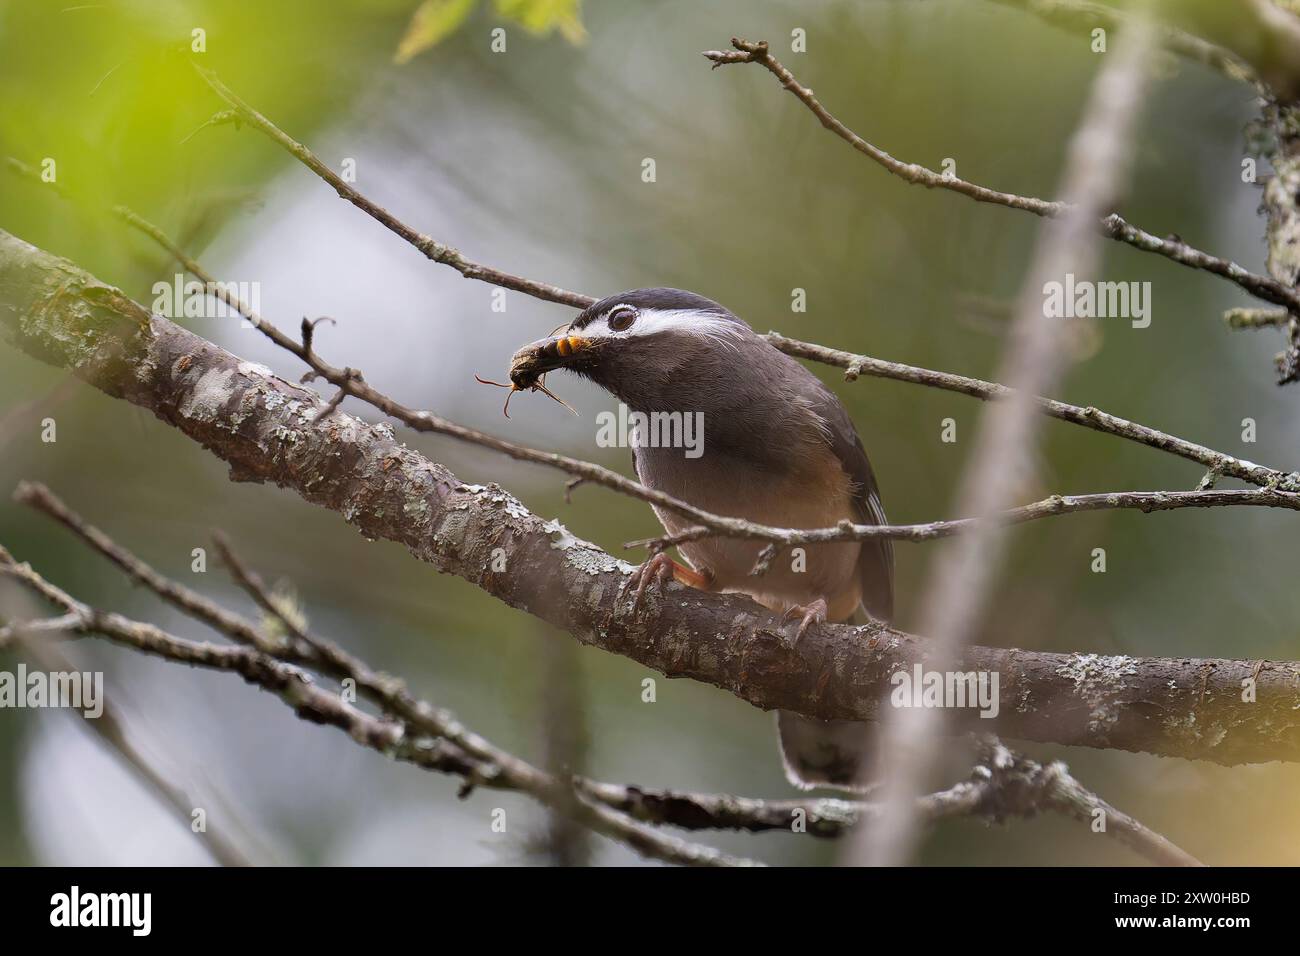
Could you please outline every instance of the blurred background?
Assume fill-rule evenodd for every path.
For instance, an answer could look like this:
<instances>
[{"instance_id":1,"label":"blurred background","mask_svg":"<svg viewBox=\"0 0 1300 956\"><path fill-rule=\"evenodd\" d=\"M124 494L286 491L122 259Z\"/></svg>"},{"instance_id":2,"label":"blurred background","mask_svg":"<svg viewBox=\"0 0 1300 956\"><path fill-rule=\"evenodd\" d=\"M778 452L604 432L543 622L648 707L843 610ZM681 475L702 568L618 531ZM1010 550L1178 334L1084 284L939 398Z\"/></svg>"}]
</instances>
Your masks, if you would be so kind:
<instances>
[{"instance_id":1,"label":"blurred background","mask_svg":"<svg viewBox=\"0 0 1300 956\"><path fill-rule=\"evenodd\" d=\"M921 366L992 378L1038 225L1029 215L903 184L832 137L761 68L710 70L699 52L762 37L840 119L891 153L1001 189L1050 196L1098 60L1087 40L992 2L878 2L465 0L409 35L417 0L59 3L16 0L0 4L0 154L36 167L53 157L63 193L0 168L0 227L71 259L145 303L178 269L157 247L103 211L119 202L158 224L221 279L259 283L262 315L289 330L305 315L338 317L317 336L319 351L406 403L497 434L631 471L627 451L595 447L595 415L614 401L573 378L550 381L582 414L577 419L541 396L517 396L504 420L501 391L476 385L472 374L501 378L513 350L572 317L571 310L508 292L504 312L492 311L492 289L430 262L358 211L259 133L224 124L190 135L223 105L190 69L192 30L204 30L202 64L335 169L354 160L357 188L414 226L485 264L595 295L646 285L682 286L722 301L757 328ZM219 527L266 578L290 582L315 629L391 672L495 742L538 761L557 747L545 728L566 724L571 759L596 779L763 796L793 796L777 758L772 717L713 687L658 678L656 703L642 702L644 667L575 643L386 543L365 542L338 517L271 487L229 483L222 464L166 426L8 348L0 348L0 542L81 599L206 638L52 524L8 500L19 479L38 480L160 570L240 610L253 610L214 558L195 575L190 556ZM460 802L455 781L390 762L331 729L306 724L234 676L192 671L88 640L65 648L81 665L105 670L107 692L141 748L170 778L208 801L209 821L259 861L334 864L636 862L632 852L604 841L564 841L529 799L481 790ZM1114 654L1300 658L1293 514L1265 509L1095 513L1020 526L981 640L1001 645ZM1295 468L1300 390L1273 385L1274 333L1227 332L1221 310L1251 303L1226 282L1108 242L1103 278L1152 282L1153 322L1144 330L1117 319L1079 322L1077 366L1058 394L1272 466ZM196 839L67 713L0 709L0 864L209 863ZM1264 271L1259 187L1241 182L1245 127L1258 111L1250 90L1201 67L1169 58L1145 115L1127 218ZM1300 864L1300 768L1281 764L1228 768L1147 756L1032 745L1035 758L1063 758L1087 785L1211 864ZM892 521L946 518L981 408L970 399L906 384L841 378L815 367L846 403L872 456ZM588 486L563 499L564 477L436 437L405 437L468 482L499 481L533 509L612 551L659 528L646 505ZM1053 816L992 827L957 819L930 832L921 860L947 864L1132 864L1137 857L1076 823ZM1132 444L1052 421L1030 499L1046 493L1194 487L1201 469ZM703 834L702 841L777 863L830 863L835 846L806 836ZM294 380L303 368L236 320L190 320L193 330ZM940 544L898 546L899 626L914 628L927 568ZM1092 549L1107 549L1107 573L1090 573ZM807 53L790 53L792 30L806 30ZM57 442L41 442L43 418L57 419ZM507 809L507 833L489 828L496 807ZM958 441L940 441L943 419L955 419ZM1257 443L1242 443L1245 417L1257 421ZM793 289L806 289L807 312L791 311ZM496 27L505 28L506 52L490 49ZM655 159L656 182L642 181L643 159ZM560 697L578 714L551 718Z\"/></svg>"}]
</instances>

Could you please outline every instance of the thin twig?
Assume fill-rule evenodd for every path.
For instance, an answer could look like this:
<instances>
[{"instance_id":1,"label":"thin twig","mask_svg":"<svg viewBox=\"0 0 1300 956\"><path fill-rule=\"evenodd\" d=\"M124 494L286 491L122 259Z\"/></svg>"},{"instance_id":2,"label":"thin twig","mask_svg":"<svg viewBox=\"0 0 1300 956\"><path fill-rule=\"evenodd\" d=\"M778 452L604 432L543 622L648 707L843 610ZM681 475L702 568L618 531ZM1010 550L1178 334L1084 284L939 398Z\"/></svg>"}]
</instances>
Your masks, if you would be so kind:
<instances>
[{"instance_id":1,"label":"thin twig","mask_svg":"<svg viewBox=\"0 0 1300 956\"><path fill-rule=\"evenodd\" d=\"M813 94L812 90L800 84L790 71L771 54L766 43L733 38L733 51L707 51L702 54L717 66L740 63L758 63L768 70L817 117L823 126L893 174L909 183L956 192L979 202L1000 205L1050 219L1059 218L1068 211L1068 203L995 190L958 177L945 175L918 164L903 162L861 137L828 111ZM1197 249L1176 236L1161 238L1131 224L1116 213L1095 216L1094 227L1106 236L1144 251L1157 254L1189 267L1215 274L1232 282L1254 297L1300 312L1300 291L1270 277L1250 272L1237 264Z\"/></svg>"},{"instance_id":2,"label":"thin twig","mask_svg":"<svg viewBox=\"0 0 1300 956\"><path fill-rule=\"evenodd\" d=\"M505 755L452 721L441 728L443 732L432 737L408 735L402 723L364 713L336 694L317 687L305 671L250 647L196 642L179 638L157 627L85 605L51 585L27 565L18 563L0 546L0 573L14 579L55 603L76 619L69 629L86 636L100 636L143 653L194 666L237 673L251 683L276 695L304 719L342 729L356 742L389 756L437 772L453 773L480 784L527 793L546 805L573 812L579 821L649 857L683 865L708 866L755 865L752 861L656 832L607 806L583 800L561 799L560 794L573 788L515 757L494 762Z\"/></svg>"},{"instance_id":3,"label":"thin twig","mask_svg":"<svg viewBox=\"0 0 1300 956\"><path fill-rule=\"evenodd\" d=\"M261 578L238 558L226 535L220 532L214 532L213 539L219 554L235 581L254 601L262 610L276 620L289 636L308 647L323 660L337 659L342 653L339 649L318 643L305 629L297 618L290 614L266 587ZM351 677L351 667L343 665Z\"/></svg>"},{"instance_id":4,"label":"thin twig","mask_svg":"<svg viewBox=\"0 0 1300 956\"><path fill-rule=\"evenodd\" d=\"M1031 817L1044 812L1058 812L1091 826L1096 823L1098 812L1105 815L1105 834L1126 845L1151 862L1161 865L1198 866L1200 861L1082 786L1060 761L1045 766L1012 751L995 738L980 739L980 756L968 779L946 789L917 798L915 815L928 823L964 816L1000 823L1011 817ZM839 838L862 821L879 819L882 809L879 803L831 798L766 800L723 794L706 794L586 782L579 786L643 822L673 825L689 829L731 829L752 832L776 831L801 832L824 838Z\"/></svg>"},{"instance_id":5,"label":"thin twig","mask_svg":"<svg viewBox=\"0 0 1300 956\"><path fill-rule=\"evenodd\" d=\"M540 299L584 309L593 300L547 283L524 279L468 259L457 250L415 230L363 195L325 164L308 148L283 132L273 123L246 103L220 81L215 73L196 64L195 69L219 96L224 100L251 126L269 137L332 187L337 193L413 246L429 259L456 269L462 276L521 292Z\"/></svg>"},{"instance_id":6,"label":"thin twig","mask_svg":"<svg viewBox=\"0 0 1300 956\"><path fill-rule=\"evenodd\" d=\"M485 447L519 460L554 468L581 479L680 514L708 531L683 540L712 536L755 539L785 545L891 537L918 540L954 533L963 526L958 524L950 531L916 537L916 526L883 526L844 524L830 528L803 530L776 528L734 517L714 514L599 465L560 454L526 447L402 404L370 385L356 369L332 367L314 349L314 322L303 319L302 339L295 341L255 311L175 245L154 226L131 212L124 220L156 239L228 306L238 312L269 339L307 364L313 375L340 387L336 400L345 392L417 431L440 434ZM1039 398L1045 413L1215 466L1224 474L1287 491L1300 489L1300 477L1255 465L1092 409ZM1014 390L992 383L900 365L789 340L769 332L768 340L796 355L817 352L819 360L850 369L853 375L870 373L944 387L986 399L1010 395ZM1242 504L1290 506L1282 495L1198 500L1196 507ZM1093 504L1068 510L1095 510L1112 507L1142 507L1123 503L1116 493L1095 494ZM1045 501L1025 507L1037 518L1055 514ZM1187 507L1175 496L1171 507Z\"/></svg>"},{"instance_id":7,"label":"thin twig","mask_svg":"<svg viewBox=\"0 0 1300 956\"><path fill-rule=\"evenodd\" d=\"M1079 406L1038 396L1034 398L1041 413L1053 418L1121 438L1201 464L1220 473L1262 487L1271 487L1289 491L1300 491L1300 471L1285 472L1236 457L1089 406ZM911 366L787 338L775 332L769 332L766 337L775 347L788 354L845 369L845 380L852 381L864 375L947 390L985 401L1008 398L1015 390L1005 385L959 375Z\"/></svg>"},{"instance_id":8,"label":"thin twig","mask_svg":"<svg viewBox=\"0 0 1300 956\"><path fill-rule=\"evenodd\" d=\"M1053 495L1036 502L1000 512L994 518L1000 524L1013 525L1052 516L1102 510L1136 510L1146 513L1191 507L1250 506L1280 507L1300 511L1300 493L1275 491L1271 489L1218 491L1199 489L1192 491L1114 492L1078 495ZM791 545L880 538L918 542L952 536L972 529L980 519L970 517L904 525L857 525L849 523L835 528L786 532L779 543ZM624 548L645 548L655 551L715 536L719 533L706 527L692 527L676 533L627 542ZM766 529L755 528L748 534L735 533L728 536L773 541Z\"/></svg>"}]
</instances>

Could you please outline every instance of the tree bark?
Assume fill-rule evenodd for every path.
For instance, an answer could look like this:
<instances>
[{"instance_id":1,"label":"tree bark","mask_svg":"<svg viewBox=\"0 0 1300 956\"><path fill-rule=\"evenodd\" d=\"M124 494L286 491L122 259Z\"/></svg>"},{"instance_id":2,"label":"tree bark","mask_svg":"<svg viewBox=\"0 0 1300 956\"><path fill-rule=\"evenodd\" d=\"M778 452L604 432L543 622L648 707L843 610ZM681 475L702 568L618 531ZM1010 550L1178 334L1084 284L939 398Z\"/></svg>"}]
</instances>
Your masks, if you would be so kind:
<instances>
[{"instance_id":1,"label":"tree bark","mask_svg":"<svg viewBox=\"0 0 1300 956\"><path fill-rule=\"evenodd\" d=\"M403 446L387 424L370 424L338 410L317 422L325 403L315 391L286 381L150 311L68 262L0 231L0 337L39 360L71 370L96 388L154 413L229 464L233 481L273 482L340 514L366 538L395 540L440 571L457 575L515 608L547 620L586 644L625 656L670 677L687 677L720 687L763 709L781 708L820 718L872 719L889 698L893 674L926 662L926 640L885 626L817 625L792 647L778 618L743 596L710 594L671 584L659 595L651 590L635 614L623 586L632 567L569 533L558 521L540 519L497 485L466 485L444 467ZM1145 752L1231 764L1300 759L1300 663L1114 656L970 647L957 667L1000 674L1000 714L983 720L973 708L959 711L953 726L1027 740ZM503 554L507 571L493 571L494 557ZM1252 682L1254 700L1246 701L1243 682Z\"/></svg>"}]
</instances>

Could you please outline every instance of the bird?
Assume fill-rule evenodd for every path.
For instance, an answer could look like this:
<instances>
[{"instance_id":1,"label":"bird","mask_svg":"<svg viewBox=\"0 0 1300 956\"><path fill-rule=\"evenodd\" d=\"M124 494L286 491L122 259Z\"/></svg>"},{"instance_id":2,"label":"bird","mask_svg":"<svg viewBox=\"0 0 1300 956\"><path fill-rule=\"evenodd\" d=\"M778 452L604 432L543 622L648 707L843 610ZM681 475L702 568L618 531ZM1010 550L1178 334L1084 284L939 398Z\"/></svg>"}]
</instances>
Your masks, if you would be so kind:
<instances>
[{"instance_id":1,"label":"bird","mask_svg":"<svg viewBox=\"0 0 1300 956\"><path fill-rule=\"evenodd\" d=\"M601 298L552 335L518 349L511 364L512 391L541 388L544 374L562 369L589 380L647 419L662 412L701 416L702 446L693 453L632 437L633 466L640 483L709 512L783 528L826 528L847 520L860 524L887 524L874 472L850 415L835 394L798 361L777 349L725 306L696 293L672 288L641 288ZM894 561L891 541L883 538L813 544L772 560L764 574L752 575L764 541L707 537L677 545L684 565L660 551L639 567L630 579L638 604L645 587L665 584L670 576L684 585L706 591L743 593L781 617L796 643L814 622L889 623L894 614ZM788 780L802 790L821 786L852 790L865 788L865 730L861 722L818 720L787 711L777 711L778 740ZM669 509L651 504L668 536L685 530L694 523Z\"/></svg>"}]
</instances>

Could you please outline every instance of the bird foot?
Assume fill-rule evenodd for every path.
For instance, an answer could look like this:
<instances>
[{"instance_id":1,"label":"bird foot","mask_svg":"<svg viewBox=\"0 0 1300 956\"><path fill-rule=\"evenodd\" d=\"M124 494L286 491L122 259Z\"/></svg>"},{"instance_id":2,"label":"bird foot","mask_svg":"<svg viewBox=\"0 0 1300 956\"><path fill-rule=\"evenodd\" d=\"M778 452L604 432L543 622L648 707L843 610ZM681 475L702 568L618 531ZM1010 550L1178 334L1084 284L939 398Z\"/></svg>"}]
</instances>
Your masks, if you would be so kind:
<instances>
[{"instance_id":1,"label":"bird foot","mask_svg":"<svg viewBox=\"0 0 1300 956\"><path fill-rule=\"evenodd\" d=\"M652 584L658 588L664 587L671 578L687 586L702 590L707 590L712 579L709 574L695 571L680 564L664 553L660 551L634 570L624 587L635 587L632 605L634 615L640 608L645 591Z\"/></svg>"},{"instance_id":2,"label":"bird foot","mask_svg":"<svg viewBox=\"0 0 1300 956\"><path fill-rule=\"evenodd\" d=\"M798 625L788 643L793 647L797 646L811 625L825 623L828 615L828 606L824 599L819 598L806 605L794 605L787 609L782 616L783 627L798 620Z\"/></svg>"}]
</instances>

